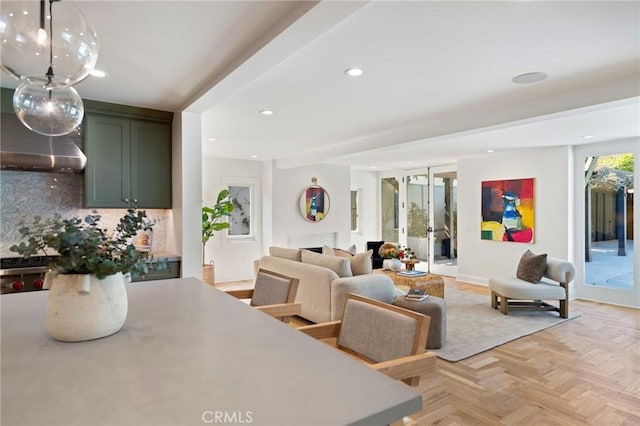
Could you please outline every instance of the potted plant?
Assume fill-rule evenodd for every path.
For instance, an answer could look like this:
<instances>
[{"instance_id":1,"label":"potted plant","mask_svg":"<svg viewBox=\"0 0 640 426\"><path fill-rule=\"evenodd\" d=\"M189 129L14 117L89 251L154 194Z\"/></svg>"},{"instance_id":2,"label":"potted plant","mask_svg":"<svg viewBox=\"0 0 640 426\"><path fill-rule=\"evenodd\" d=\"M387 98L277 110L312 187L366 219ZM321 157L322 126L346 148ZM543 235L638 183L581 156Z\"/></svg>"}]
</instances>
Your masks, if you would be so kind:
<instances>
[{"instance_id":1,"label":"potted plant","mask_svg":"<svg viewBox=\"0 0 640 426\"><path fill-rule=\"evenodd\" d=\"M214 274L214 268L213 259L208 265L205 258L206 244L214 234L214 232L229 228L230 223L222 220L229 216L234 209L233 203L229 197L229 192L226 188L218 193L216 202L213 207L202 207L202 238L203 280L212 285L215 283Z\"/></svg>"},{"instance_id":2,"label":"potted plant","mask_svg":"<svg viewBox=\"0 0 640 426\"><path fill-rule=\"evenodd\" d=\"M64 219L59 215L46 219L36 216L29 222L22 221L19 233L23 241L9 249L26 257L42 252L47 255L47 248L55 250L59 255L58 259L49 266L50 270L45 276L44 288L49 289L46 326L54 338L65 341L82 341L107 336L120 330L126 318L128 305L124 274L131 272L146 273L150 267L164 268L167 262L157 262L152 266L148 260L150 253L137 251L132 241L139 231L152 229L153 223L147 219L146 212L129 209L120 220L113 233L109 234L100 225L101 216L95 212L83 218Z\"/></svg>"}]
</instances>

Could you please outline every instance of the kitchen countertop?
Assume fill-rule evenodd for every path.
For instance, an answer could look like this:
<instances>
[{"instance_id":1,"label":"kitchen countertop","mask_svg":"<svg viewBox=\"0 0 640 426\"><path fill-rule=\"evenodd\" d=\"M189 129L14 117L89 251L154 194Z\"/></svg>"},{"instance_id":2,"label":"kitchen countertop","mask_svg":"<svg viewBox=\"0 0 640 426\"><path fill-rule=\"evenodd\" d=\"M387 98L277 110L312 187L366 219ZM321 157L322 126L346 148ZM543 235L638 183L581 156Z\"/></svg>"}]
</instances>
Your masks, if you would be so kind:
<instances>
[{"instance_id":1,"label":"kitchen countertop","mask_svg":"<svg viewBox=\"0 0 640 426\"><path fill-rule=\"evenodd\" d=\"M1 423L9 425L182 425L198 425L214 423L215 418L226 419L226 423L252 423L256 425L385 425L421 409L423 400L418 392L315 340L194 278L183 278L138 283L128 287L129 311L124 328L114 335L92 341L73 343L58 342L49 336L44 326L47 292L34 292L1 299Z\"/></svg>"}]
</instances>

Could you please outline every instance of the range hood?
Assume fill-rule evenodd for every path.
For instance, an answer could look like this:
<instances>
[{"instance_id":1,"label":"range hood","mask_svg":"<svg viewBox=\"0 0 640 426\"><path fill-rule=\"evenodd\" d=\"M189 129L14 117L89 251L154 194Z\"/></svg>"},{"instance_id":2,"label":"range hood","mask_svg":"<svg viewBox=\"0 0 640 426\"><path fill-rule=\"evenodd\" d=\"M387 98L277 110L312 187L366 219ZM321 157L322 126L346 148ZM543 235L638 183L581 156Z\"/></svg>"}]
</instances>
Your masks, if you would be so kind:
<instances>
[{"instance_id":1,"label":"range hood","mask_svg":"<svg viewBox=\"0 0 640 426\"><path fill-rule=\"evenodd\" d=\"M13 113L2 113L0 120L0 168L7 170L20 170L81 173L86 164L87 158L75 141L82 143L82 135L75 131L68 135L57 137L52 137L41 135L30 130L23 125Z\"/></svg>"}]
</instances>

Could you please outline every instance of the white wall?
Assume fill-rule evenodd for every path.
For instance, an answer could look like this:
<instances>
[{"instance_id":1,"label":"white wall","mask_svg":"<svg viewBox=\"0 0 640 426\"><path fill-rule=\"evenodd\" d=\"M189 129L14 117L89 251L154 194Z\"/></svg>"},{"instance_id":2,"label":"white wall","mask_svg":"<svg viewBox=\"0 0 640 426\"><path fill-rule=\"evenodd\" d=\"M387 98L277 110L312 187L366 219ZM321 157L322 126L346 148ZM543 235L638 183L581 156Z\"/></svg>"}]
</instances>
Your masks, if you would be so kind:
<instances>
[{"instance_id":1,"label":"white wall","mask_svg":"<svg viewBox=\"0 0 640 426\"><path fill-rule=\"evenodd\" d=\"M458 280L486 284L490 276L514 275L521 255L528 249L535 253L546 253L552 256L573 260L573 157L571 148L566 146L531 150L520 150L512 153L496 154L480 158L460 160L458 164L458 230L459 234L458 249ZM481 181L526 178L535 177L535 235L533 244L488 241L480 239L481 205Z\"/></svg>"},{"instance_id":2,"label":"white wall","mask_svg":"<svg viewBox=\"0 0 640 426\"><path fill-rule=\"evenodd\" d=\"M172 149L172 209L168 216L166 245L167 251L181 255L181 276L186 277L192 277L201 278L201 250L200 246L201 236L201 188L202 181L201 172L201 119L200 114L183 112L175 114L172 129L173 134Z\"/></svg>"},{"instance_id":3,"label":"white wall","mask_svg":"<svg viewBox=\"0 0 640 426\"><path fill-rule=\"evenodd\" d=\"M351 170L351 190L360 190L360 203L358 207L359 221L359 231L351 233L351 244L355 244L358 252L364 251L367 241L373 241L380 240L379 203L379 193L380 179L377 173L364 170Z\"/></svg>"},{"instance_id":4,"label":"white wall","mask_svg":"<svg viewBox=\"0 0 640 426\"><path fill-rule=\"evenodd\" d=\"M256 192L253 198L255 210L252 211L255 239L232 240L227 237L226 230L216 232L206 245L206 262L213 260L215 265L215 283L229 281L249 279L253 277L253 261L261 256L263 224L262 217L263 186L261 182L263 170L263 163L256 161L238 160L209 157L204 157L202 164L202 204L211 207L215 204L218 193L230 183L253 184Z\"/></svg>"},{"instance_id":5,"label":"white wall","mask_svg":"<svg viewBox=\"0 0 640 426\"><path fill-rule=\"evenodd\" d=\"M273 169L272 200L273 207L272 242L265 242L266 246L273 245L287 247L294 239L298 241L304 237L308 237L309 246L322 245L321 239L331 234L335 234L335 243L337 247L347 247L351 244L350 227L350 170L348 166L317 164L299 168L287 169ZM330 198L330 209L325 219L319 222L307 222L300 212L299 199L305 188L312 185L311 177L317 177L317 184L325 189Z\"/></svg>"}]
</instances>

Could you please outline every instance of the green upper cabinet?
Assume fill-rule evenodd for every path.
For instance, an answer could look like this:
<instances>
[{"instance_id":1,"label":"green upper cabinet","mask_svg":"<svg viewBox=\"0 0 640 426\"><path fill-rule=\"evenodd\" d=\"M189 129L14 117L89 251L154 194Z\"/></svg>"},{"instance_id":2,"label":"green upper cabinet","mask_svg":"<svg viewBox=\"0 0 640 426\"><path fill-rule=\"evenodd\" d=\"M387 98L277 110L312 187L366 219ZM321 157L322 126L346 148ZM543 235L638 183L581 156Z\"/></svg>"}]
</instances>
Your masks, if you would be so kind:
<instances>
[{"instance_id":1,"label":"green upper cabinet","mask_svg":"<svg viewBox=\"0 0 640 426\"><path fill-rule=\"evenodd\" d=\"M169 122L157 121L95 113L87 113L85 121L85 147L87 158L87 165L85 169L85 205L89 208L171 208L171 126Z\"/></svg>"},{"instance_id":2,"label":"green upper cabinet","mask_svg":"<svg viewBox=\"0 0 640 426\"><path fill-rule=\"evenodd\" d=\"M171 208L171 188L172 184L171 173L171 137L170 126L165 123L142 121L131 121L131 195L134 205L146 208Z\"/></svg>"}]
</instances>

